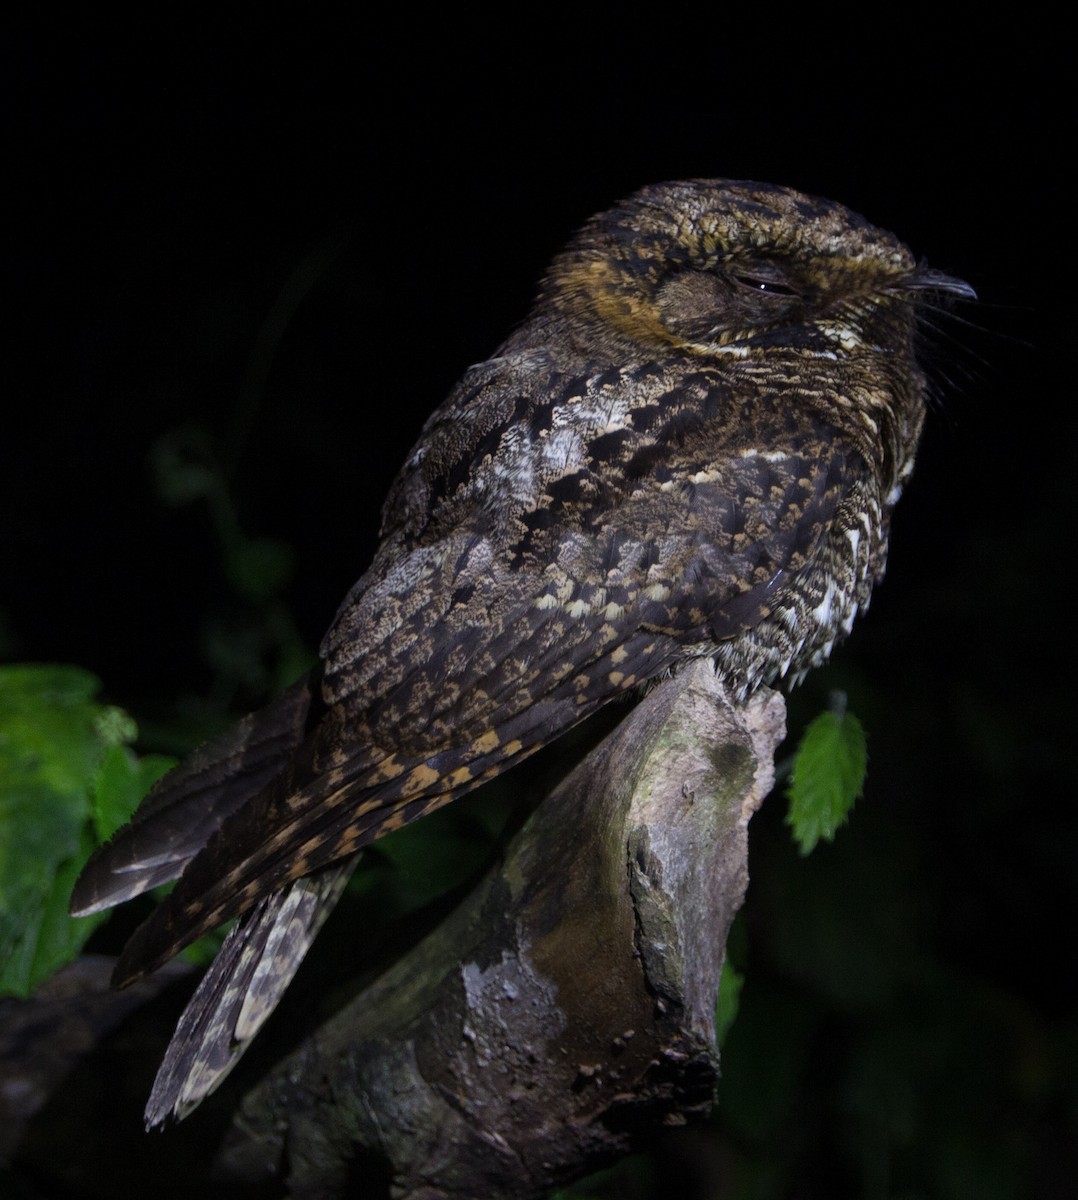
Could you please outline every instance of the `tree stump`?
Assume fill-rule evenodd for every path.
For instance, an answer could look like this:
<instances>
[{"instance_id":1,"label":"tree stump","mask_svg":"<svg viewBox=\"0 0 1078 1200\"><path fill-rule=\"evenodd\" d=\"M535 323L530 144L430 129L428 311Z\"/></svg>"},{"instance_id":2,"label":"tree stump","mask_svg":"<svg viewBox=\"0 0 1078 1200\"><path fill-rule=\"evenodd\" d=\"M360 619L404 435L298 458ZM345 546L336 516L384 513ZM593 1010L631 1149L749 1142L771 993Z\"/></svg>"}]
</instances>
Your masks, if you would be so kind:
<instances>
[{"instance_id":1,"label":"tree stump","mask_svg":"<svg viewBox=\"0 0 1078 1200\"><path fill-rule=\"evenodd\" d=\"M246 1096L215 1167L224 1178L248 1184L279 1171L293 1195L339 1197L377 1161L392 1179L393 1196L410 1199L533 1197L597 1169L668 1126L704 1117L713 1105L719 1069L713 1019L728 932L747 887L747 825L773 783L773 752L784 735L785 706L779 694L764 689L744 705L732 705L711 668L701 660L656 687L541 805L511 843L503 860L445 922L309 1038Z\"/></svg>"}]
</instances>

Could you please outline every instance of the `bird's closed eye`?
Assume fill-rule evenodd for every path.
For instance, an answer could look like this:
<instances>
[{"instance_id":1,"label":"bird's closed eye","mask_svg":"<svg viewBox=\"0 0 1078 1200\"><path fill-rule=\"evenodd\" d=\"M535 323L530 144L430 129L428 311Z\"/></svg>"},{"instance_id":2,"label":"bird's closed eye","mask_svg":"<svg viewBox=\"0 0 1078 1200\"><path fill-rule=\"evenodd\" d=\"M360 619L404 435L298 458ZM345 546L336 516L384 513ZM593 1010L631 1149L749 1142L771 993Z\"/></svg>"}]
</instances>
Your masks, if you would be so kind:
<instances>
[{"instance_id":1,"label":"bird's closed eye","mask_svg":"<svg viewBox=\"0 0 1078 1200\"><path fill-rule=\"evenodd\" d=\"M772 295L780 297L791 297L800 295L800 291L784 272L774 267L761 265L761 266L732 273L732 278L736 284L757 294Z\"/></svg>"}]
</instances>

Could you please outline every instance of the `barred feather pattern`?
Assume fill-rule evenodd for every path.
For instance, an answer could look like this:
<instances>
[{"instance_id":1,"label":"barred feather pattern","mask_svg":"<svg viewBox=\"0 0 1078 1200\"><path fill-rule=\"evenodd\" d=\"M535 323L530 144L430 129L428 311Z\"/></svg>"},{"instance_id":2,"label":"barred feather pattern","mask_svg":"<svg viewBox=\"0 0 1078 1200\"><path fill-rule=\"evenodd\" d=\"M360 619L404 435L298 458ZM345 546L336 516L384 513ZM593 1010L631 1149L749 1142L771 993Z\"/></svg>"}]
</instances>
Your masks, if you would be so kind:
<instances>
[{"instance_id":1,"label":"barred feather pattern","mask_svg":"<svg viewBox=\"0 0 1078 1200\"><path fill-rule=\"evenodd\" d=\"M342 892L356 863L353 858L314 875L300 878L266 896L238 917L183 1013L158 1072L144 1113L148 1129L174 1115L180 1119L223 1082L264 1022L268 1019Z\"/></svg>"},{"instance_id":2,"label":"barred feather pattern","mask_svg":"<svg viewBox=\"0 0 1078 1200\"><path fill-rule=\"evenodd\" d=\"M130 828L94 859L76 892L75 908L93 912L173 874L177 888L130 940L116 968L119 985L152 970L192 939L235 915L240 918L182 1020L147 1111L152 1123L186 1111L222 1077L273 1007L364 846L458 797L526 757L617 696L629 695L692 658L709 658L737 698L780 677L794 679L824 660L865 607L884 569L891 512L910 474L925 413L925 382L913 351L917 308L928 297L973 295L967 285L917 265L901 242L839 205L766 184L693 181L649 187L589 222L552 266L531 316L489 360L472 368L426 424L389 494L375 560L344 601L322 644L318 675L196 756L151 797Z\"/></svg>"}]
</instances>

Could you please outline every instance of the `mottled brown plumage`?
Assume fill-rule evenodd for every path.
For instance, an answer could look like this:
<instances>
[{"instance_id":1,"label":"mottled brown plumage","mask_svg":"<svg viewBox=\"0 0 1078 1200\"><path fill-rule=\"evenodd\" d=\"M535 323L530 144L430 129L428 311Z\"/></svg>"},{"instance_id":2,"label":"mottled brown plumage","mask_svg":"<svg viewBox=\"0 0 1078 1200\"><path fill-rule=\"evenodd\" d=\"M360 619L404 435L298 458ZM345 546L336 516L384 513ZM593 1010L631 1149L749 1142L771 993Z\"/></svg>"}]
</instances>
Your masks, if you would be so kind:
<instances>
[{"instance_id":1,"label":"mottled brown plumage","mask_svg":"<svg viewBox=\"0 0 1078 1200\"><path fill-rule=\"evenodd\" d=\"M184 1017L147 1111L151 1122L196 1103L229 1066L277 1000L362 846L459 796L539 748L605 703L696 657L710 657L735 696L820 663L849 628L884 570L890 512L911 469L923 420L925 383L914 353L916 306L931 291L972 295L966 285L918 267L902 243L839 205L763 184L699 181L650 187L590 221L553 265L531 316L490 360L472 368L428 422L389 495L375 561L346 599L321 647L322 672L206 748L162 783L129 827L91 861L75 892L74 909L92 912L177 875L176 890L133 937L116 970L121 985L156 967L186 943L235 914L241 918Z\"/></svg>"}]
</instances>

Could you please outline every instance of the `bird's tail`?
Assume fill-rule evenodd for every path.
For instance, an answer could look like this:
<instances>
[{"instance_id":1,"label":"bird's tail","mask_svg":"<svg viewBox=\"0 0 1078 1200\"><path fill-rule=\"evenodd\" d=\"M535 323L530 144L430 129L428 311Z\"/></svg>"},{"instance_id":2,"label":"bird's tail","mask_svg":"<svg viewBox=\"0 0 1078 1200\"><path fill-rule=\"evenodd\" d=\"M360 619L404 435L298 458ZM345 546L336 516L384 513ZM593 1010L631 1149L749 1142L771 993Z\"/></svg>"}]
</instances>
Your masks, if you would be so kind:
<instances>
[{"instance_id":1,"label":"bird's tail","mask_svg":"<svg viewBox=\"0 0 1078 1200\"><path fill-rule=\"evenodd\" d=\"M359 858L354 856L312 875L299 878L264 898L239 916L182 1014L158 1072L144 1115L148 1129L173 1116L180 1120L225 1079L276 1006L316 936L340 896Z\"/></svg>"}]
</instances>

